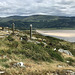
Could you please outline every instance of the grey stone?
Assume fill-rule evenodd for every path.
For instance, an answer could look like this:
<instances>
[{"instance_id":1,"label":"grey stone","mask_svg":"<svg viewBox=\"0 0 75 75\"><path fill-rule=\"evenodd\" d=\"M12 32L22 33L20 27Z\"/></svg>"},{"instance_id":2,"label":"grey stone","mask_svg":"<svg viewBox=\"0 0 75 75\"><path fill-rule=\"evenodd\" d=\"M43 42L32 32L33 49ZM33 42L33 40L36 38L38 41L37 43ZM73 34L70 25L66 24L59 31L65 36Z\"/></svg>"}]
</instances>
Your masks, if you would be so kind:
<instances>
[{"instance_id":1,"label":"grey stone","mask_svg":"<svg viewBox=\"0 0 75 75\"><path fill-rule=\"evenodd\" d=\"M0 71L0 74L4 74L6 72L4 71Z\"/></svg>"},{"instance_id":2,"label":"grey stone","mask_svg":"<svg viewBox=\"0 0 75 75\"><path fill-rule=\"evenodd\" d=\"M33 41L34 40L38 39L36 37L32 37Z\"/></svg>"},{"instance_id":3,"label":"grey stone","mask_svg":"<svg viewBox=\"0 0 75 75\"><path fill-rule=\"evenodd\" d=\"M71 52L69 50L59 49L58 51L62 53L64 53L68 55L73 56Z\"/></svg>"},{"instance_id":4,"label":"grey stone","mask_svg":"<svg viewBox=\"0 0 75 75\"><path fill-rule=\"evenodd\" d=\"M17 67L25 67L24 63L23 62L19 62L17 63L16 63L12 66Z\"/></svg>"},{"instance_id":5,"label":"grey stone","mask_svg":"<svg viewBox=\"0 0 75 75\"><path fill-rule=\"evenodd\" d=\"M47 45L47 43L43 42L42 42L46 47Z\"/></svg>"},{"instance_id":6,"label":"grey stone","mask_svg":"<svg viewBox=\"0 0 75 75\"><path fill-rule=\"evenodd\" d=\"M56 51L56 48L54 48L54 51Z\"/></svg>"},{"instance_id":7,"label":"grey stone","mask_svg":"<svg viewBox=\"0 0 75 75\"><path fill-rule=\"evenodd\" d=\"M36 44L40 44L40 42L38 41L36 41Z\"/></svg>"}]
</instances>

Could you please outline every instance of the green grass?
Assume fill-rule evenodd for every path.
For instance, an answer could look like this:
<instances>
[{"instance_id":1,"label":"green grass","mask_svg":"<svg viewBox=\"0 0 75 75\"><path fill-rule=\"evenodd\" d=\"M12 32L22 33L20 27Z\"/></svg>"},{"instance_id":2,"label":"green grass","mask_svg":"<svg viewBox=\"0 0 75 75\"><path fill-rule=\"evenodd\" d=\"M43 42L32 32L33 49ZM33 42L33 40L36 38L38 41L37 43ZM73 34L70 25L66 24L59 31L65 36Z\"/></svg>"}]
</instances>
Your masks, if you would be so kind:
<instances>
[{"instance_id":1,"label":"green grass","mask_svg":"<svg viewBox=\"0 0 75 75\"><path fill-rule=\"evenodd\" d=\"M0 62L7 62L9 60L7 59L0 59Z\"/></svg>"},{"instance_id":2,"label":"green grass","mask_svg":"<svg viewBox=\"0 0 75 75\"><path fill-rule=\"evenodd\" d=\"M51 45L47 45L50 47L43 47L45 46L40 44L38 45L39 44L30 43L26 42L26 40L21 41L19 40L17 41L15 40L16 38L14 40L13 36L8 36L6 40L5 38L4 41L8 41L9 42L5 42L4 46L5 45L10 49L4 50L0 50L0 54L3 54L1 55L6 54L12 54L13 53L17 55L21 54L28 58L32 59L36 61L46 61L51 62L51 60L63 61L62 56L58 53L53 51L52 49L53 48L49 46ZM57 43L58 39L52 38L51 37L51 41L49 41L49 37L45 37L47 41L52 43L54 47L55 43ZM44 36L39 35L39 37L44 38Z\"/></svg>"},{"instance_id":3,"label":"green grass","mask_svg":"<svg viewBox=\"0 0 75 75\"><path fill-rule=\"evenodd\" d=\"M3 44L5 48L6 46L6 48L4 49L0 49L0 53L1 55L6 54L12 54L12 53L17 55L21 54L28 58L29 58L36 61L46 61L51 62L51 60L55 60L64 62L64 60L60 53L58 52L53 51L54 48L58 48L57 49L61 48L69 50L69 49L72 50L71 45L71 43L67 42L66 41L51 37L47 36L43 36L39 34L33 34L33 36L36 36L34 37L43 39L47 40L45 41L47 44L48 45L44 47L44 46L41 41L40 44L36 44L32 43L28 42L30 43L27 42L28 38L25 34L25 36L20 34L21 35L15 36L17 35L10 35L6 38L1 41L0 40L1 44ZM23 37L24 38L22 42L19 38L17 41L17 37L20 37L18 38ZM39 40L34 40L37 41ZM26 33L28 33L27 31ZM7 49L6 49L7 48L9 48Z\"/></svg>"},{"instance_id":4,"label":"green grass","mask_svg":"<svg viewBox=\"0 0 75 75\"><path fill-rule=\"evenodd\" d=\"M38 39L35 40L31 40L34 41L34 42L29 42L26 41L30 38L28 37L27 37L26 33L29 34L28 30L27 32L23 32L24 35L22 35L22 31L18 36L14 35L11 35L0 40L0 62L2 70L5 70L6 68L6 72L7 72L12 75L25 75L25 73L27 73L26 75L33 75L31 74L36 75L36 74L39 75L43 75L41 74L45 75L51 70L49 69L53 69L53 71L56 67L56 66L52 68L49 66L53 66L54 64L58 65L59 63L62 64L63 62L63 64L67 63L64 61L70 61L72 62L68 63L69 65L73 66L73 63L75 63L75 60L71 58L67 58L65 59L62 54L57 51L54 51L54 47L55 48L58 50L60 48L67 49L65 50L69 50L74 53L73 54L74 56L75 52L75 51L72 46L72 43L66 41L51 37L47 36L43 36L39 34L33 34L32 36L36 37ZM15 63L13 62L24 62L25 65L29 67L27 68L26 66L26 69L17 67L14 68L11 64L11 63ZM43 43L42 42L42 41L37 40L39 39L38 38L41 38L42 40L45 39L45 41L43 41L44 42L48 45L46 46L45 47ZM36 41L38 41L41 43L39 44L37 44L33 43ZM5 58L3 58L3 54L4 55L8 56ZM19 37L23 37L23 41L19 39L21 38ZM42 70L40 72L39 70L39 66ZM42 68L43 66L45 69L45 70ZM37 73L36 70L36 69L38 69ZM37 68L36 66L37 64ZM47 72L46 70L47 68ZM33 71L34 69L34 73ZM31 69L28 69L29 68Z\"/></svg>"}]
</instances>

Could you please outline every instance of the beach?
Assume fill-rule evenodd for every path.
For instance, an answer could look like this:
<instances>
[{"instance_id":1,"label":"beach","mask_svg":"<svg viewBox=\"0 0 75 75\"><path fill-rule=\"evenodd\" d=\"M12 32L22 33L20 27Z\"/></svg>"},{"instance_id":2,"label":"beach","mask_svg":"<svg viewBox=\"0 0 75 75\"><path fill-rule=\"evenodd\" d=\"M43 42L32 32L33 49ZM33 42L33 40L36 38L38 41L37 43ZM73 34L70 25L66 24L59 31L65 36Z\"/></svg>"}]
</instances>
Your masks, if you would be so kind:
<instances>
[{"instance_id":1,"label":"beach","mask_svg":"<svg viewBox=\"0 0 75 75\"><path fill-rule=\"evenodd\" d=\"M42 34L42 35L55 37L61 39L71 42L75 42L75 30L36 30L38 33Z\"/></svg>"}]
</instances>

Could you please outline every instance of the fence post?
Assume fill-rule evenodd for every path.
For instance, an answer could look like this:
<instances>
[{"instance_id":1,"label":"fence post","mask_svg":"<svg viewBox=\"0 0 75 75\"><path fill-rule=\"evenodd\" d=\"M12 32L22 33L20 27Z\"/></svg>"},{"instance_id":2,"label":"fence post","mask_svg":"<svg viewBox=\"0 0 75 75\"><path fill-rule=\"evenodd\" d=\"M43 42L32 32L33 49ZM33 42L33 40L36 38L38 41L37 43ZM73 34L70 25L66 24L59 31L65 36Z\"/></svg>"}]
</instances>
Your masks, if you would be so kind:
<instances>
[{"instance_id":1,"label":"fence post","mask_svg":"<svg viewBox=\"0 0 75 75\"><path fill-rule=\"evenodd\" d=\"M30 24L30 39L32 39L32 24Z\"/></svg>"},{"instance_id":2,"label":"fence post","mask_svg":"<svg viewBox=\"0 0 75 75\"><path fill-rule=\"evenodd\" d=\"M14 35L15 26L14 22L12 25L12 30Z\"/></svg>"}]
</instances>

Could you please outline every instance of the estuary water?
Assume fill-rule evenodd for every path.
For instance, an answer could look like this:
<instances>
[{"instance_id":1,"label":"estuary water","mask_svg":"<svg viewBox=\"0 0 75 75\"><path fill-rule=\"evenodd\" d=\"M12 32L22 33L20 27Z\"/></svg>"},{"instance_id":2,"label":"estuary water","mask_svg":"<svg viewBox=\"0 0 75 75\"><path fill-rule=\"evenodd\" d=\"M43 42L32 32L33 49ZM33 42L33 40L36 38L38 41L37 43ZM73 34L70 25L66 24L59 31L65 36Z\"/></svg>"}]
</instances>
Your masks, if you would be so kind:
<instances>
[{"instance_id":1,"label":"estuary water","mask_svg":"<svg viewBox=\"0 0 75 75\"><path fill-rule=\"evenodd\" d=\"M75 30L36 30L37 32L43 35L48 36L56 37L57 38L62 39L66 41L73 42L75 42Z\"/></svg>"}]
</instances>

